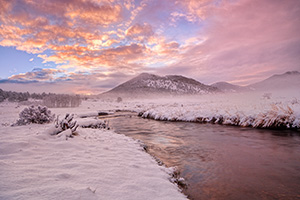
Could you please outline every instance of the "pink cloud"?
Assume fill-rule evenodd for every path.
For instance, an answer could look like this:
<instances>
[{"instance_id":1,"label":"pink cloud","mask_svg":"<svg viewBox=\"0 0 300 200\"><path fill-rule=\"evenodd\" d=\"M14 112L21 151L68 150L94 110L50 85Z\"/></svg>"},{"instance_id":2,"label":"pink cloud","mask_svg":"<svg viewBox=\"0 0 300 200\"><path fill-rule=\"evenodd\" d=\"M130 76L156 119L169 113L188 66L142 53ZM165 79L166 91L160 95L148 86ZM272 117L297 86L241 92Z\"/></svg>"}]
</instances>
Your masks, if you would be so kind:
<instances>
[{"instance_id":1,"label":"pink cloud","mask_svg":"<svg viewBox=\"0 0 300 200\"><path fill-rule=\"evenodd\" d=\"M300 57L298 56L300 52L300 38L299 34L300 30L299 15L300 1L294 0L283 1L273 0L243 0L230 3L225 3L218 7L214 7L206 17L207 23L199 33L199 37L205 38L200 44L189 46L179 62L166 68L164 73L176 72L188 75L208 83L216 82L221 80L230 81L241 84L249 84L267 77L276 73L281 73L290 70L300 70ZM246 78L249 75L255 74L255 78Z\"/></svg>"}]
</instances>

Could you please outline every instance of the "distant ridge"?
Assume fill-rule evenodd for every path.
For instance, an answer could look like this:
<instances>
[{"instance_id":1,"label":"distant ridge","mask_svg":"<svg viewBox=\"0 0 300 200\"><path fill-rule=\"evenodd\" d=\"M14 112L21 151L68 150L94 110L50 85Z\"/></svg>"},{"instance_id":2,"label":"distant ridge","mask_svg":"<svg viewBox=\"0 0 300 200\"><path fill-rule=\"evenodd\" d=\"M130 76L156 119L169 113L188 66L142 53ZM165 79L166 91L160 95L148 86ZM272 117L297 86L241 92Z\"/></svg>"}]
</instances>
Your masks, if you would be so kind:
<instances>
[{"instance_id":1,"label":"distant ridge","mask_svg":"<svg viewBox=\"0 0 300 200\"><path fill-rule=\"evenodd\" d=\"M270 77L262 81L247 86L253 90L270 90L289 89L293 89L298 88L300 91L300 73L297 71L289 71L283 74L277 74Z\"/></svg>"},{"instance_id":2,"label":"distant ridge","mask_svg":"<svg viewBox=\"0 0 300 200\"><path fill-rule=\"evenodd\" d=\"M265 91L280 90L295 89L300 88L300 72L296 71L289 71L282 74L277 74L270 77L266 79L256 83L248 85L249 86L240 86L232 84L225 82L218 82L211 85L212 86L217 88L223 92L236 92L257 91Z\"/></svg>"},{"instance_id":3,"label":"distant ridge","mask_svg":"<svg viewBox=\"0 0 300 200\"><path fill-rule=\"evenodd\" d=\"M211 85L211 86L215 87L224 92L241 92L250 91L250 88L246 86L240 86L232 84L225 82L218 82Z\"/></svg>"},{"instance_id":4,"label":"distant ridge","mask_svg":"<svg viewBox=\"0 0 300 200\"><path fill-rule=\"evenodd\" d=\"M193 79L178 75L159 76L157 75L146 73L142 73L136 77L116 87L109 91L102 94L108 96L108 95L117 96L115 95L130 97L145 97L151 95L184 95L207 94L216 92L219 90L215 87L206 85L199 82Z\"/></svg>"}]
</instances>

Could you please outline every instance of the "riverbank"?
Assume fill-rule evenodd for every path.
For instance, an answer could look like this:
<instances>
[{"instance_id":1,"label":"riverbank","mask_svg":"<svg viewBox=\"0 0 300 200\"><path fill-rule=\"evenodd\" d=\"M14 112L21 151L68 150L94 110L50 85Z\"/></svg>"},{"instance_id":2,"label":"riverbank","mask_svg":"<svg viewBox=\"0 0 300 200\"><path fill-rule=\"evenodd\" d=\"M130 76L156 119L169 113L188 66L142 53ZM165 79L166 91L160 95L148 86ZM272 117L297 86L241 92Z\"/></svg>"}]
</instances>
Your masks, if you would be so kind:
<instances>
[{"instance_id":1,"label":"riverbank","mask_svg":"<svg viewBox=\"0 0 300 200\"><path fill-rule=\"evenodd\" d=\"M178 121L189 122L208 123L257 128L280 129L289 129L300 130L300 91L294 91L279 92L267 97L265 93L254 92L230 94L206 95L185 99L183 96L183 98L175 98L158 100L141 103L139 107L133 109L134 111L139 112L140 117L164 121Z\"/></svg>"},{"instance_id":2,"label":"riverbank","mask_svg":"<svg viewBox=\"0 0 300 200\"><path fill-rule=\"evenodd\" d=\"M300 178L299 168L300 164L300 136L298 132L291 130L281 130L259 129L246 127L230 126L206 123L206 124L186 122L177 122L161 121L141 118L130 112L120 112L102 119L109 120L111 126L115 132L143 141L147 146L147 152L159 159L167 166L176 166L181 175L185 180L187 186L183 191L191 199L218 199L222 200L245 199L298 199L300 196L298 189L300 186L299 178Z\"/></svg>"},{"instance_id":3,"label":"riverbank","mask_svg":"<svg viewBox=\"0 0 300 200\"><path fill-rule=\"evenodd\" d=\"M17 126L11 127L10 125L18 119L18 114L26 106L20 106L14 103L5 102L0 104L1 109L0 114L1 125L0 134L0 166L1 170L0 179L0 199L121 199L186 199L175 184L171 183L171 178L172 168L167 168L163 166L158 166L157 162L148 154L143 149L139 142L120 134L117 134L110 130L89 129L78 128L78 136L66 139L62 137L51 136L44 133L54 124L39 125L35 124L23 126ZM89 101L83 103L80 107L67 109L63 108L50 109L53 113L63 115L67 113L73 113L77 116L86 113L95 113L100 109L102 103ZM98 109L91 107L99 105Z\"/></svg>"}]
</instances>

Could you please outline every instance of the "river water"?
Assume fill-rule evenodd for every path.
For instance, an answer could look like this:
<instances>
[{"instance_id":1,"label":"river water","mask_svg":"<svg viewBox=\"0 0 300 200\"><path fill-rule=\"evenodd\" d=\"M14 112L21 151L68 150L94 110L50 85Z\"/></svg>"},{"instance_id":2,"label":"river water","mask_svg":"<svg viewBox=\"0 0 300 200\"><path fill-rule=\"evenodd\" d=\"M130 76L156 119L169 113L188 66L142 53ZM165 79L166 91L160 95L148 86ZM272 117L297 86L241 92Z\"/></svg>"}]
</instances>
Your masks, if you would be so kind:
<instances>
[{"instance_id":1,"label":"river water","mask_svg":"<svg viewBox=\"0 0 300 200\"><path fill-rule=\"evenodd\" d=\"M274 130L267 130L229 126L214 124L204 124L185 122L177 122L157 121L149 119L142 119L131 113L124 113L120 115L108 118L110 126L115 132L126 135L144 142L148 147L149 153L162 161L167 167L177 166L181 174L185 179L189 187L183 191L191 199L223 199L230 200L241 199L245 200L262 199L300 199L300 139L299 132Z\"/></svg>"}]
</instances>

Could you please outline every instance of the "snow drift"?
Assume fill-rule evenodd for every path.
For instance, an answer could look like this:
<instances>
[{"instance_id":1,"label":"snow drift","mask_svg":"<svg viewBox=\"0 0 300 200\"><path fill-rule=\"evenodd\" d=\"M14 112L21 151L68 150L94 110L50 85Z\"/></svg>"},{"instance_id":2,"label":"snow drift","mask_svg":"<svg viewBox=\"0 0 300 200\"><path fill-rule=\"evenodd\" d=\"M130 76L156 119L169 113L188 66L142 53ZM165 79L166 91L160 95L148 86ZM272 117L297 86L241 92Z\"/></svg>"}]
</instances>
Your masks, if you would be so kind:
<instances>
[{"instance_id":1,"label":"snow drift","mask_svg":"<svg viewBox=\"0 0 300 200\"><path fill-rule=\"evenodd\" d=\"M167 168L163 166L158 166L157 161L144 151L140 143L123 135L117 134L110 130L102 129L82 128L81 126L97 126L103 122L102 120L92 119L77 119L80 126L76 132L79 134L67 140L65 136L72 134L71 129L67 129L57 135L46 134L55 124L31 124L23 126L10 126L17 118L19 113L23 108L11 103L0 104L0 118L1 122L0 127L0 199L37 199L41 200L58 199L72 200L77 199L84 199L88 200L99 199L111 200L118 199L171 199L186 199L186 197L181 193L176 185L171 183L171 178L172 168ZM56 115L70 112L70 109L58 109L53 109ZM76 115L82 114L88 111L88 108L83 106L76 110Z\"/></svg>"}]
</instances>

